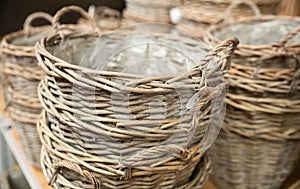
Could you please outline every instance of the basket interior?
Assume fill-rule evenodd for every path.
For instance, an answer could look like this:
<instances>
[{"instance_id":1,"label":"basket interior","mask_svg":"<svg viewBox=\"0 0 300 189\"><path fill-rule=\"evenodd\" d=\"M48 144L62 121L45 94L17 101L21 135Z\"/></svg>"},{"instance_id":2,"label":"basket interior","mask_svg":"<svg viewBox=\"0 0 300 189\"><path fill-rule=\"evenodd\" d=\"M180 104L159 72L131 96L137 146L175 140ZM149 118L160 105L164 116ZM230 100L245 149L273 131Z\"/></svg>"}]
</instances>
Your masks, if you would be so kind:
<instances>
[{"instance_id":1,"label":"basket interior","mask_svg":"<svg viewBox=\"0 0 300 189\"><path fill-rule=\"evenodd\" d=\"M36 42L37 42L42 39L42 38L47 36L49 34L49 30L42 30L44 31L34 32L33 32L29 34L24 33L24 34L12 39L10 43L14 45L21 46L26 46L30 47L31 46L35 46Z\"/></svg>"},{"instance_id":2,"label":"basket interior","mask_svg":"<svg viewBox=\"0 0 300 189\"><path fill-rule=\"evenodd\" d=\"M255 22L250 24L248 23L240 23L229 26L218 30L213 33L215 37L221 40L224 40L231 37L238 37L240 44L249 45L270 45L278 41L288 34L291 31L295 29L300 26L300 21L280 20L274 20L270 21L260 22ZM297 35L288 42L290 44L299 43L300 39L300 35Z\"/></svg>"},{"instance_id":3,"label":"basket interior","mask_svg":"<svg viewBox=\"0 0 300 189\"><path fill-rule=\"evenodd\" d=\"M192 39L183 37L179 40L170 34L170 39L165 36L138 33L126 34L117 32L112 34L102 36L98 38L94 37L80 38L69 38L63 42L48 49L53 55L75 65L95 70L100 70L129 73L146 76L173 74L180 74L190 69L198 63L207 53L207 49L202 43Z\"/></svg>"}]
</instances>

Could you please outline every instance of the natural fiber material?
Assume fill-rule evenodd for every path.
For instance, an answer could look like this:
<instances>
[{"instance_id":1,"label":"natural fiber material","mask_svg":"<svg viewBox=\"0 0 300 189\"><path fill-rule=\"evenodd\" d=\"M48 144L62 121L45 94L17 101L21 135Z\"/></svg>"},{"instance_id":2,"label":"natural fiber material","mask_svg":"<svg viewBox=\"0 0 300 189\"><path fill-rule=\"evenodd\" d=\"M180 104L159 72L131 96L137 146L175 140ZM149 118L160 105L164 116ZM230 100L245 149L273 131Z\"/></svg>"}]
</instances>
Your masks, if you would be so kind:
<instances>
[{"instance_id":1,"label":"natural fiber material","mask_svg":"<svg viewBox=\"0 0 300 189\"><path fill-rule=\"evenodd\" d=\"M209 152L213 163L213 179L222 189L233 188L239 189L248 188L273 189L279 188L298 162L300 153L300 108L299 63L300 58L299 27L300 19L277 16L264 16L256 19L246 19L238 22L216 26L209 31L208 40L214 44L230 35L237 36L241 35L241 43L232 57L232 67L225 76L228 85L227 108L224 124L220 135ZM268 32L273 32L271 36ZM260 43L265 40L265 44ZM272 39L273 35L277 37Z\"/></svg>"},{"instance_id":2,"label":"natural fiber material","mask_svg":"<svg viewBox=\"0 0 300 189\"><path fill-rule=\"evenodd\" d=\"M217 122L210 122L213 113L223 110L222 95L225 86L222 82L222 71L228 67L228 59L238 43L236 39L226 41L207 54L196 66L179 74L147 76L122 72L124 68L122 57L131 58L132 54L124 54L129 47L120 53L116 52L114 57L110 57L104 69L97 70L81 66L80 57L84 55L98 37L95 33L74 32L63 35L56 34L43 40L36 47L38 60L46 75L39 88L40 100L46 112L40 121L47 126L41 126L41 139L45 149L43 164L45 172L54 187L67 187L70 181L78 187L91 188L97 188L100 184L104 188L173 188L179 186L183 188L193 188L192 179L198 163L203 160L203 155L211 143L203 140L204 134L210 125L214 128L218 128ZM123 32L100 37L107 42L105 46L108 51L114 45L123 43L125 38L133 40L132 36L146 37L166 46L170 45L174 49L175 45L187 46L188 51L198 51L202 47L196 41L182 37L159 33L151 33L126 30ZM139 48L137 53L150 57L156 55L148 48ZM71 6L56 13L54 20L58 20L64 13L74 10ZM166 56L172 61L176 60L175 54L169 50ZM59 53L59 49L71 47L69 52ZM185 66L184 59L177 61L178 66ZM65 168L73 169L73 175L68 171L60 171ZM205 173L200 181L200 186L206 178ZM74 171L80 173L81 177L74 176ZM207 170L200 165L199 169ZM208 137L215 133L207 133ZM188 182L191 186L185 186ZM66 182L62 182L63 177Z\"/></svg>"},{"instance_id":3,"label":"natural fiber material","mask_svg":"<svg viewBox=\"0 0 300 189\"><path fill-rule=\"evenodd\" d=\"M293 185L288 188L289 189L296 189L300 188L300 180L298 180L298 181L293 184Z\"/></svg>"},{"instance_id":4,"label":"natural fiber material","mask_svg":"<svg viewBox=\"0 0 300 189\"><path fill-rule=\"evenodd\" d=\"M182 12L182 22L178 26L189 30L195 32L198 36L202 37L206 29L210 26L226 20L232 19L237 20L244 18L255 16L260 16L260 14L275 14L276 7L278 6L279 0L265 1L232 0L208 1L210 0L183 0L180 7Z\"/></svg>"},{"instance_id":5,"label":"natural fiber material","mask_svg":"<svg viewBox=\"0 0 300 189\"><path fill-rule=\"evenodd\" d=\"M23 30L4 36L1 43L1 52L3 55L3 60L4 90L6 97L7 111L12 120L20 138L25 152L29 160L39 166L40 153L41 145L36 128L36 121L41 111L42 107L39 102L37 92L37 87L44 74L40 67L37 65L37 61L35 57L34 46L36 42L49 33L50 27L34 27L30 24L37 19L43 19L48 20L51 24L52 20L52 17L46 13L38 12L29 16L25 21Z\"/></svg>"},{"instance_id":6,"label":"natural fiber material","mask_svg":"<svg viewBox=\"0 0 300 189\"><path fill-rule=\"evenodd\" d=\"M279 14L281 15L292 16L300 16L300 1L296 0L282 0L280 4L279 10Z\"/></svg>"},{"instance_id":7,"label":"natural fiber material","mask_svg":"<svg viewBox=\"0 0 300 189\"><path fill-rule=\"evenodd\" d=\"M187 167L175 174L171 174L163 177L159 174L155 174L146 176L136 176L131 179L127 180L124 178L121 180L117 178L113 179L109 179L109 177L103 177L98 168L97 161L91 161L88 168L77 163L78 158L83 159L97 159L101 160L101 157L93 157L91 154L77 151L65 141L58 138L52 129L54 125L47 125L47 123L52 123L46 120L46 114L42 113L38 128L41 134L41 138L45 146L42 152L42 169L50 183L54 182L53 185L54 188L65 188L69 187L74 188L78 187L83 188L142 188L170 188L171 185L176 179L179 183L183 180L188 180L184 183L173 187L185 189L190 188L201 188L206 181L210 172L210 163L206 156L202 157L198 156L194 158L192 162L189 163ZM192 175L187 175L185 171L193 171ZM172 165L175 170L177 165ZM73 153L69 150L73 149ZM79 156L78 152L82 155ZM167 169L163 170L167 172Z\"/></svg>"},{"instance_id":8,"label":"natural fiber material","mask_svg":"<svg viewBox=\"0 0 300 189\"><path fill-rule=\"evenodd\" d=\"M178 6L179 2L178 0L165 0L167 1L149 0L140 1L134 0L126 0L126 9L124 10L124 14L125 20L129 19L129 21L138 23L139 22L155 22L170 23L170 9Z\"/></svg>"},{"instance_id":9,"label":"natural fiber material","mask_svg":"<svg viewBox=\"0 0 300 189\"><path fill-rule=\"evenodd\" d=\"M91 16L94 21L94 23L100 30L101 31L105 32L107 31L111 31L117 29L121 26L121 14L118 10L112 9L108 7L104 6L95 7L94 5L91 5L89 8L88 12ZM80 25L84 24L85 25L89 26L90 24L89 20L85 19L80 19L79 22Z\"/></svg>"}]
</instances>

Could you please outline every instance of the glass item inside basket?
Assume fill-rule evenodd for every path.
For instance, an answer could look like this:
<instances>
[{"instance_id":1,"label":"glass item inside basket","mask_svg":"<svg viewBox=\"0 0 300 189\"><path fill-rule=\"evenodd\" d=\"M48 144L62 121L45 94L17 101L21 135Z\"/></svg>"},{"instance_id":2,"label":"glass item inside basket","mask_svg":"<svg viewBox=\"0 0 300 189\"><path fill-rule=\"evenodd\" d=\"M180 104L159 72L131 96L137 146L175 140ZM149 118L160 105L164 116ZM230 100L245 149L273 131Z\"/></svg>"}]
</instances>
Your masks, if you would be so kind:
<instances>
[{"instance_id":1,"label":"glass item inside basket","mask_svg":"<svg viewBox=\"0 0 300 189\"><path fill-rule=\"evenodd\" d=\"M233 36L238 37L240 44L253 45L262 45L271 44L281 39L285 36L291 31L297 28L300 24L300 20L292 22L287 20L270 20L272 21L259 22L251 24L247 23L242 23L231 25L218 31L213 34L219 39L224 40ZM300 34L291 39L288 43L291 44L296 43L300 41Z\"/></svg>"}]
</instances>

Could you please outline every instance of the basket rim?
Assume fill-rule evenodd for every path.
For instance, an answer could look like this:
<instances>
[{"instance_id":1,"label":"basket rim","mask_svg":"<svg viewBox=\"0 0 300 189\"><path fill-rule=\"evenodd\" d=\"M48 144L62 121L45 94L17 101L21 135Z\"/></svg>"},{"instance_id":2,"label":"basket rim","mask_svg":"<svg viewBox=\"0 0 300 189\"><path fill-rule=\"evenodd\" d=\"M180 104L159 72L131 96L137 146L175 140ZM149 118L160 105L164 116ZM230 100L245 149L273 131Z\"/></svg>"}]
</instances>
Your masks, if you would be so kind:
<instances>
[{"instance_id":1,"label":"basket rim","mask_svg":"<svg viewBox=\"0 0 300 189\"><path fill-rule=\"evenodd\" d=\"M236 21L230 22L225 22L209 27L206 33L206 40L211 41L214 43L218 43L222 41L216 37L215 37L213 33L220 30L237 24L241 24L245 23L247 24L256 23L260 23L275 20L292 21L296 21L300 22L300 18L298 17L294 17L278 15L262 15L261 17L255 18L257 17L243 18L241 19ZM239 54L241 51L246 50L249 52L250 49L250 51L263 50L268 50L273 51L266 54L271 54L275 52L276 51L272 45L273 44L255 45L243 44L239 44L234 54ZM300 47L300 43L294 43L292 44L286 44L285 48L287 49L295 47ZM274 41L277 42L279 41Z\"/></svg>"},{"instance_id":2,"label":"basket rim","mask_svg":"<svg viewBox=\"0 0 300 189\"><path fill-rule=\"evenodd\" d=\"M259 5L269 5L274 3L278 3L281 1L279 0L251 0L255 3ZM215 1L209 1L212 3L216 3L214 4L219 3L228 4L233 2L235 0L213 0ZM207 0L189 0L187 1L192 1L190 2L195 4L197 2L198 4L198 1L201 5L202 2L207 2ZM181 1L185 2L188 0L183 0Z\"/></svg>"},{"instance_id":3,"label":"basket rim","mask_svg":"<svg viewBox=\"0 0 300 189\"><path fill-rule=\"evenodd\" d=\"M111 74L115 76L119 76L121 75L127 77L140 79L143 78L150 78L150 77L146 77L141 75L135 74L125 73L121 73L116 71L94 70L90 68L81 66L79 65L75 65L67 61L52 54L52 53L47 49L52 47L53 46L51 45L47 45L50 41L61 40L54 44L52 45L56 46L60 44L67 39L70 39L84 37L95 37L93 38L101 37L106 35L110 35L111 33L104 34L100 36L97 32L92 30L88 30L87 32L81 31L77 31L67 34L64 35L63 40L59 33L46 37L42 38L42 40L38 41L35 46L35 50L37 55L41 55L46 56L60 63L67 64L64 66L70 68L75 69L81 71L85 73L94 74L106 75ZM210 48L201 41L197 41L192 38L193 39L190 39L186 37L181 37L187 39L188 39L189 44L193 44L192 43L200 45L209 52ZM155 33L150 33L151 36L172 36L171 34ZM165 76L168 78L169 77L174 77L174 74L168 74L170 75L165 75L151 76L152 79L153 78ZM132 32L132 34L145 34L141 31L137 32ZM70 26L65 26L68 27Z\"/></svg>"},{"instance_id":4,"label":"basket rim","mask_svg":"<svg viewBox=\"0 0 300 189\"><path fill-rule=\"evenodd\" d=\"M222 73L226 72L228 65L228 57L232 54L238 43L236 38L229 39L224 41L207 53L205 57L200 60L194 67L180 74L149 76L125 73L115 71L95 70L85 67L67 62L61 58L57 57L49 50L52 46L56 46L69 38L70 39L93 37L95 38L99 37L99 33L92 30L85 30L73 28L73 30L67 30L68 32L61 31L54 34L43 39L36 44L36 56L41 66L46 73L46 74L66 79L71 83L87 87L93 86L97 86L111 92L128 91L144 94L162 94L174 91L174 87L182 86L175 81L186 81L186 79L191 77L198 78L201 80L206 80L213 72L213 68L210 68L203 74L206 67L211 60L216 60L214 67L219 69ZM116 82L104 77L114 78L131 79L129 80L139 79L135 81L129 82L125 85ZM87 74L92 74L96 77L101 79L103 84L105 83L109 85L104 85L93 80L86 79ZM153 33L150 35L158 35L163 38L163 33ZM177 40L181 37L165 34L172 37ZM186 41L186 44L191 45L191 41L196 41L194 40ZM192 87L199 87L197 84L188 86ZM203 49L210 50L205 44ZM145 34L145 31L139 31L138 33ZM128 31L122 33L128 36ZM65 29L67 29L69 25L65 25ZM203 44L198 42L196 40L197 44ZM76 74L76 72L80 72L81 74ZM152 86L149 88L144 86ZM201 82L201 85L206 83Z\"/></svg>"},{"instance_id":5,"label":"basket rim","mask_svg":"<svg viewBox=\"0 0 300 189\"><path fill-rule=\"evenodd\" d=\"M42 26L36 27L32 29L28 32L27 33L24 29L20 30L4 35L1 41L1 44L2 52L6 54L9 54L17 56L24 56L35 57L35 45L31 46L27 45L20 45L12 44L12 41L18 38L24 37L27 36L31 36L36 35L41 32L45 31L53 27L49 25L44 25L46 26ZM20 52L24 53L25 54L20 54ZM40 40L36 41L37 42Z\"/></svg>"}]
</instances>

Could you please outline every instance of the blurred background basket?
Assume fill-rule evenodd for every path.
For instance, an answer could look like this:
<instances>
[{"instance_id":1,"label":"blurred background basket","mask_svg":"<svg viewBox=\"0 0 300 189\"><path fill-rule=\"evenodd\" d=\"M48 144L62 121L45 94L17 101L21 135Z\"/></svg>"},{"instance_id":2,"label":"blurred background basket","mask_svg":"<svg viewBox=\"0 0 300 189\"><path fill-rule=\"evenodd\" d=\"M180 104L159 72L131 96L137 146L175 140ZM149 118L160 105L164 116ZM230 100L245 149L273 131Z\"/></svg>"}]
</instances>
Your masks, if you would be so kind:
<instances>
[{"instance_id":1,"label":"blurred background basket","mask_svg":"<svg viewBox=\"0 0 300 189\"><path fill-rule=\"evenodd\" d=\"M182 21L178 25L178 26L189 30L194 32L201 37L207 28L212 25L217 24L225 18L230 17L235 20L238 20L247 17L252 17L253 15L260 16L260 14L275 14L280 0L219 0L215 1L207 0L182 0L180 7L182 14Z\"/></svg>"},{"instance_id":2,"label":"blurred background basket","mask_svg":"<svg viewBox=\"0 0 300 189\"><path fill-rule=\"evenodd\" d=\"M221 188L225 189L229 188L238 189L248 188L275 189L279 188L298 163L300 156L300 94L299 77L300 71L299 66L300 54L299 31L300 19L280 16L264 16L260 18L246 19L231 23L221 24L210 29L207 39L214 45L223 39L233 35L239 38L240 44L232 57L232 67L225 76L228 87L228 92L226 100L227 106L225 120L220 135L208 153L212 159L212 165L213 169L212 178Z\"/></svg>"},{"instance_id":3,"label":"blurred background basket","mask_svg":"<svg viewBox=\"0 0 300 189\"><path fill-rule=\"evenodd\" d=\"M162 1L156 0L146 0L142 1L136 0L126 0L126 8L123 13L124 17L123 25L129 25L142 22L154 22L167 23L171 23L170 13L170 9L179 5L179 0L166 0Z\"/></svg>"},{"instance_id":4,"label":"blurred background basket","mask_svg":"<svg viewBox=\"0 0 300 189\"><path fill-rule=\"evenodd\" d=\"M300 180L298 180L298 181L291 185L288 189L299 189L300 187Z\"/></svg>"},{"instance_id":5,"label":"blurred background basket","mask_svg":"<svg viewBox=\"0 0 300 189\"><path fill-rule=\"evenodd\" d=\"M122 18L121 19L121 14L118 10L112 9L108 7L104 6L99 6L97 7L93 5L90 5L88 11L89 15L91 16L95 23L94 23L100 30L101 31L105 32L108 31L112 31L119 28L121 26L121 22ZM84 19L79 19L79 24L85 24L89 26L90 24L88 20Z\"/></svg>"},{"instance_id":6,"label":"blurred background basket","mask_svg":"<svg viewBox=\"0 0 300 189\"><path fill-rule=\"evenodd\" d=\"M38 60L47 75L40 84L39 90L40 100L46 113L41 117L39 128L43 145L45 150L42 159L44 172L54 188L68 188L70 183L80 188L114 188L191 188L195 185L202 185L207 179L208 166L205 162L203 156L212 143L208 138L217 135L212 132L206 133L209 128L219 128L219 122L213 120L212 113L224 112L224 103L222 103L225 86L222 79L222 71L228 67L228 59L238 43L236 39L227 40L209 53L206 46L192 39L182 36L151 32L130 30L126 29L109 35L101 36L101 41L105 42L98 52L101 56L108 52L118 56L109 56L104 69L97 69L93 63L89 66L81 60L99 37L96 33L71 32L61 35L63 31L57 30L58 34L46 38L36 46ZM128 59L133 62L142 57L161 56L181 67L182 73L156 76L137 75L143 71L140 67L131 67L130 72L137 68L137 73L123 73L124 66L123 61ZM134 49L135 54L126 54L127 50L144 43L135 42L130 46L121 46L122 52L118 51L113 47L136 37L156 40L154 44L165 45L154 51L149 47ZM87 15L79 7L71 6L59 10L54 18L54 29L60 28L59 20L61 16L68 12L80 10L80 14ZM188 69L185 61L192 61L185 54L175 50L181 46L186 47L187 52L197 56L197 64ZM193 179L197 173L201 174L201 179ZM206 141L204 135L207 135Z\"/></svg>"},{"instance_id":7,"label":"blurred background basket","mask_svg":"<svg viewBox=\"0 0 300 189\"><path fill-rule=\"evenodd\" d=\"M51 32L51 27L47 26L35 27L31 26L32 22L38 19L44 19L51 23L52 19L51 15L41 12L37 12L30 15L25 21L23 30L4 36L1 42L1 52L3 56L3 68L4 86L3 90L5 94L7 106L6 111L13 122L21 141L28 160L38 166L40 166L40 156L41 144L36 127L36 122L41 111L42 107L39 102L37 91L37 87L44 74L42 70L38 65L35 56L34 46L36 42Z\"/></svg>"}]
</instances>

